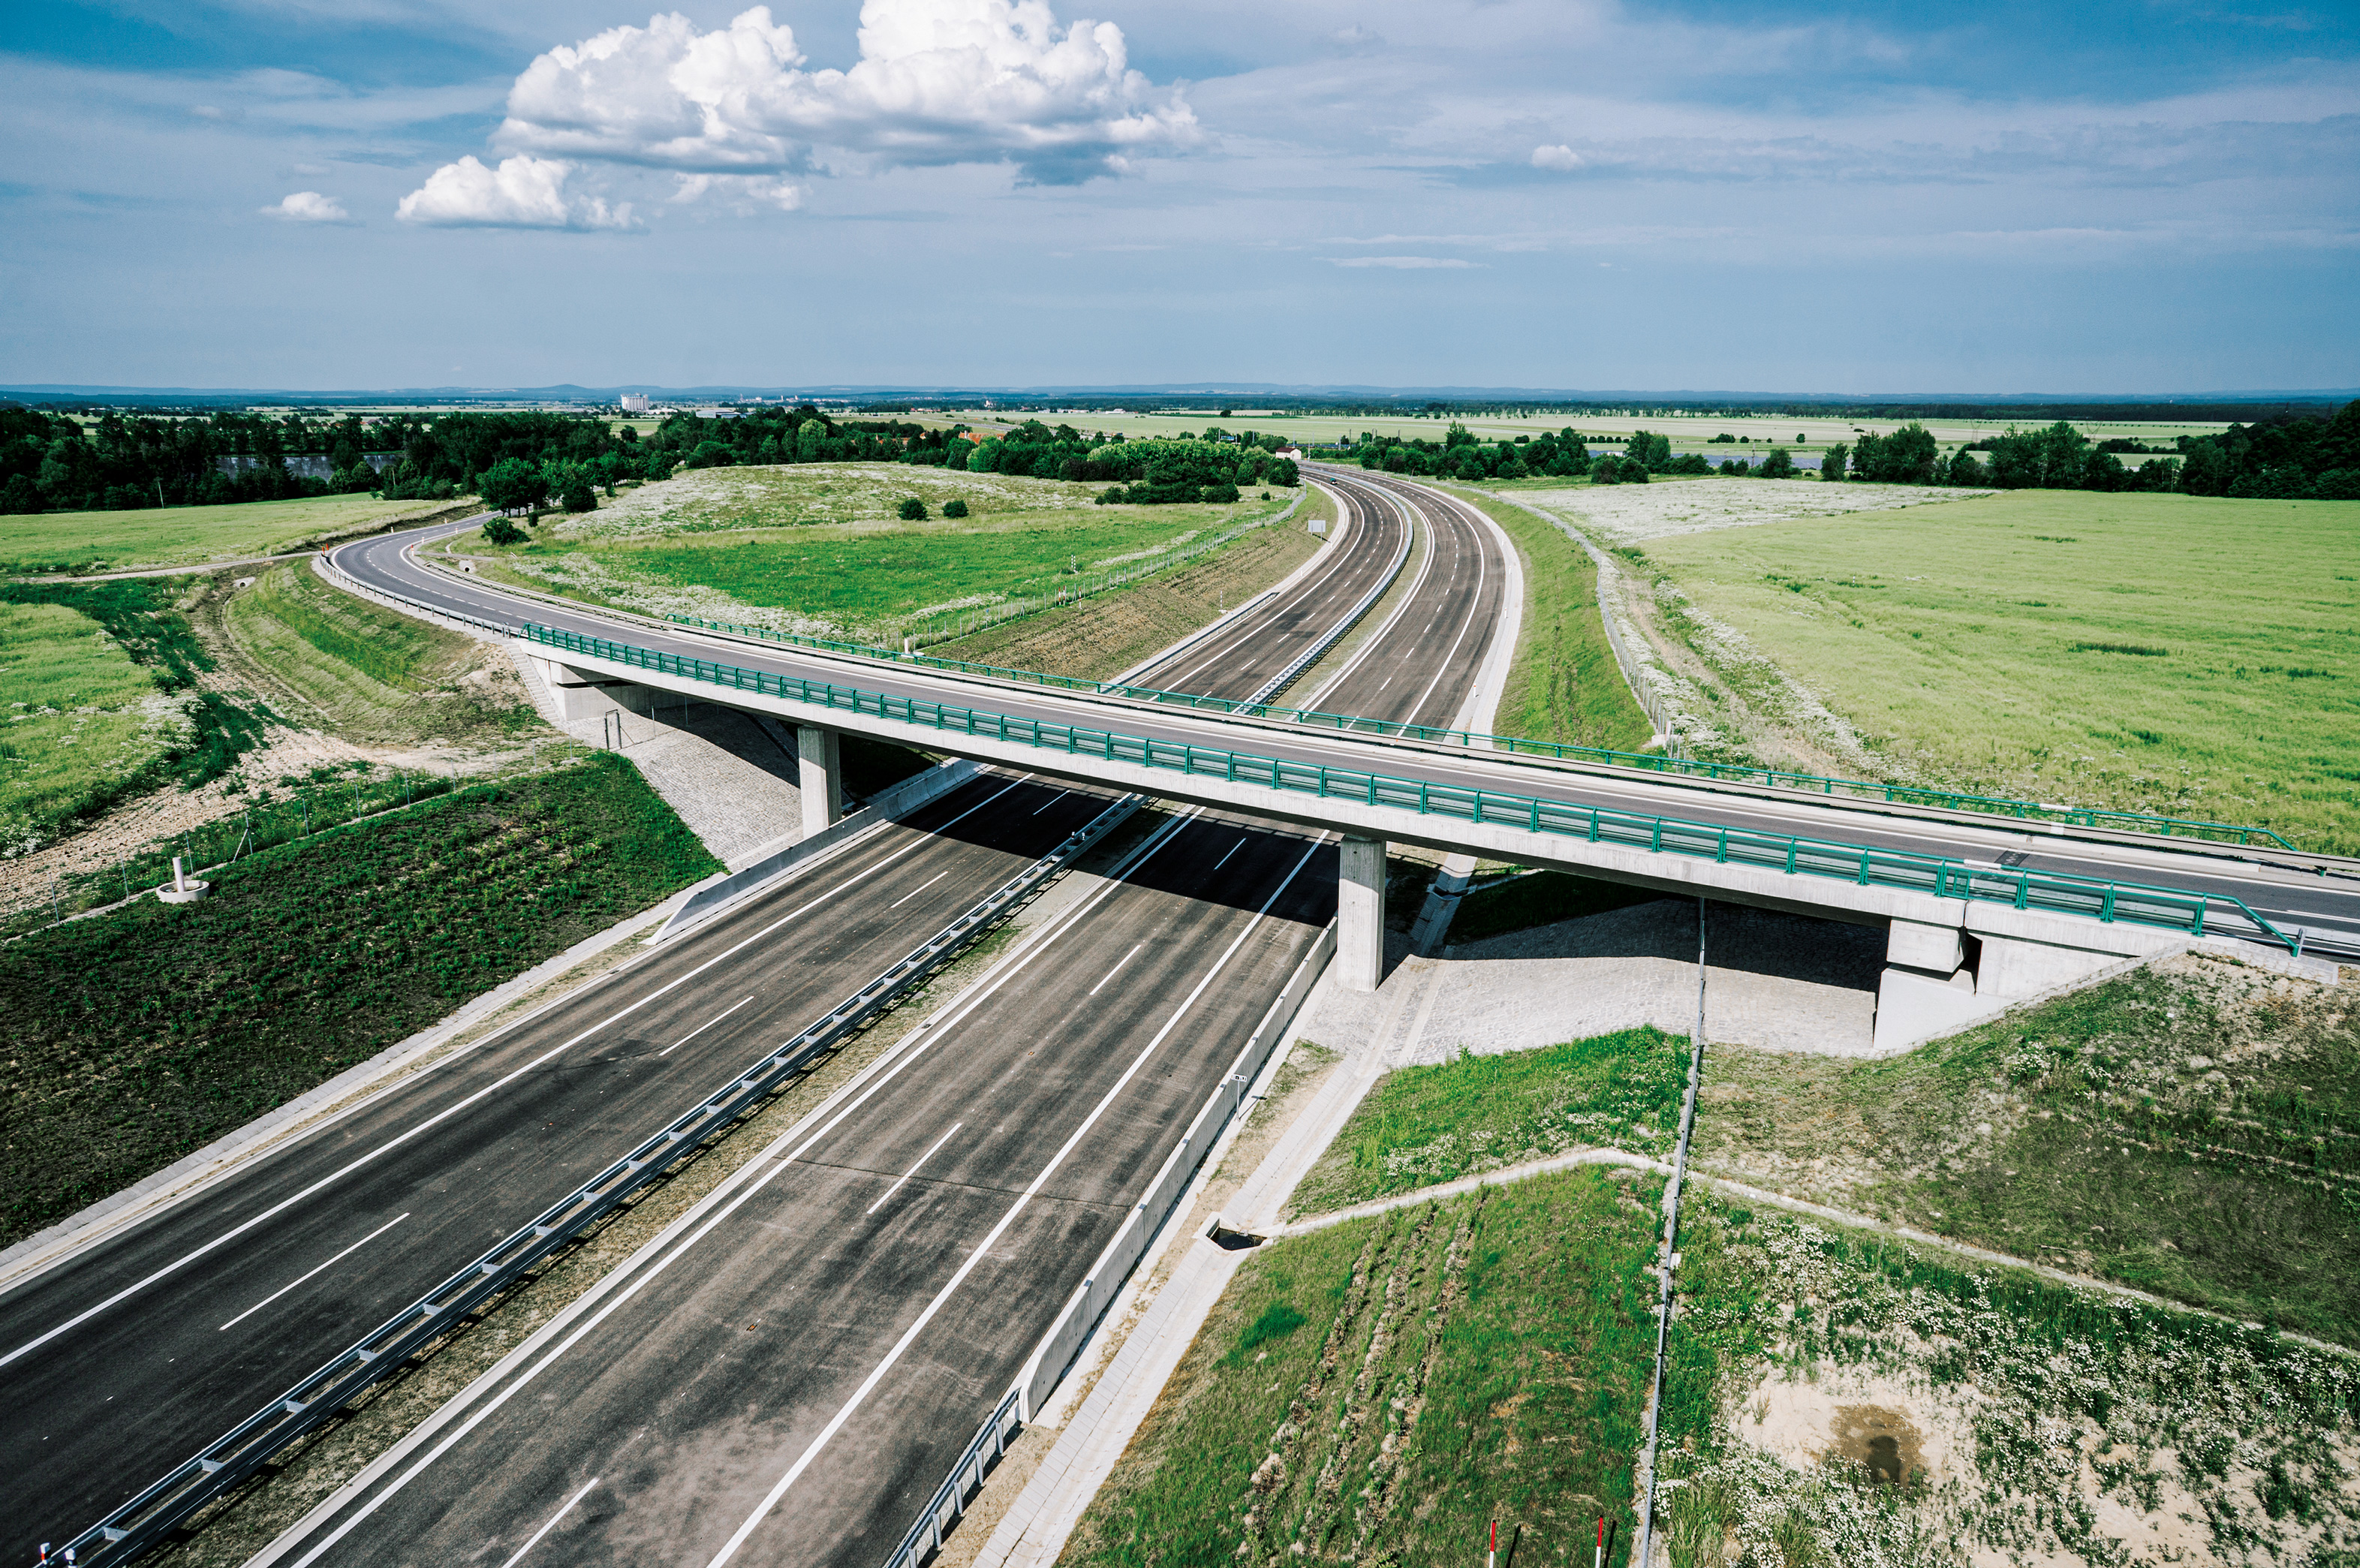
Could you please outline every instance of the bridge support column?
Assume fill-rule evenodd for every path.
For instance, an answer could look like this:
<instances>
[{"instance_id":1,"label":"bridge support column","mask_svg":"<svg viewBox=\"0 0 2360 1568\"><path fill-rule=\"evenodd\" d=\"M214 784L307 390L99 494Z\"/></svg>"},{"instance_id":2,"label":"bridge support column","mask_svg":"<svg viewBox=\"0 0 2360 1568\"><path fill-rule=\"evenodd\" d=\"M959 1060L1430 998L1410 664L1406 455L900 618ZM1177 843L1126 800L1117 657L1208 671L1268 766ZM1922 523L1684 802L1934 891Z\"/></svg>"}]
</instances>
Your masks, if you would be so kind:
<instances>
[{"instance_id":1,"label":"bridge support column","mask_svg":"<svg viewBox=\"0 0 2360 1568\"><path fill-rule=\"evenodd\" d=\"M812 725L797 725L796 741L803 836L808 837L836 823L842 817L842 799L839 731Z\"/></svg>"},{"instance_id":2,"label":"bridge support column","mask_svg":"<svg viewBox=\"0 0 2360 1568\"><path fill-rule=\"evenodd\" d=\"M1335 960L1339 985L1349 992L1371 993L1382 979L1384 951L1383 907L1385 877L1383 840L1347 836L1340 845L1337 951Z\"/></svg>"}]
</instances>

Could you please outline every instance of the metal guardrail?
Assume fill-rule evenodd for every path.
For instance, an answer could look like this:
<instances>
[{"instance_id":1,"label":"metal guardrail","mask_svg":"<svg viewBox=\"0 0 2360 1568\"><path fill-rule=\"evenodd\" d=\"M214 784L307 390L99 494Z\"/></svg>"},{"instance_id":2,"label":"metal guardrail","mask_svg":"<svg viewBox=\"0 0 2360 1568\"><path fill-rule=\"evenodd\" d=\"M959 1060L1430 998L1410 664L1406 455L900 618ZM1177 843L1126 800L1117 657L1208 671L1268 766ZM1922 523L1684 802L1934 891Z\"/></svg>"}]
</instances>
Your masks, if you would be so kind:
<instances>
[{"instance_id":1,"label":"metal guardrail","mask_svg":"<svg viewBox=\"0 0 2360 1568\"><path fill-rule=\"evenodd\" d=\"M1012 1387L967 1445L956 1465L887 1561L887 1568L915 1568L940 1548L947 1533L964 1513L967 1501L990 1468L1004 1454L1010 1434L1022 1424L1020 1411L1022 1387Z\"/></svg>"},{"instance_id":2,"label":"metal guardrail","mask_svg":"<svg viewBox=\"0 0 2360 1568\"><path fill-rule=\"evenodd\" d=\"M1033 865L1025 868L830 1011L523 1226L66 1544L89 1568L112 1568L146 1552L194 1512L237 1485L429 1345L454 1330L465 1317L758 1105L814 1057L855 1030L898 996L919 984L1133 812L1142 798L1127 794Z\"/></svg>"},{"instance_id":3,"label":"metal guardrail","mask_svg":"<svg viewBox=\"0 0 2360 1568\"><path fill-rule=\"evenodd\" d=\"M1136 685L1098 681L792 634L694 617L672 616L677 624L760 640L1054 689L1358 734L1632 768L1669 775L2005 816L2020 820L2251 844L2261 840L2291 851L2297 847L2269 829L1861 780L1646 753L1636 753L1273 705L1264 694L1240 701Z\"/></svg>"},{"instance_id":4,"label":"metal guardrail","mask_svg":"<svg viewBox=\"0 0 2360 1568\"><path fill-rule=\"evenodd\" d=\"M1974 866L1939 857L1781 834L1268 757L1229 749L1143 737L869 691L688 658L528 624L523 634L529 641L622 665L911 725L1269 789L1616 845L1953 898L2206 934L2206 920L2215 906L2234 910L2256 931L2299 953L2301 946L2236 898L2026 869Z\"/></svg>"}]
</instances>

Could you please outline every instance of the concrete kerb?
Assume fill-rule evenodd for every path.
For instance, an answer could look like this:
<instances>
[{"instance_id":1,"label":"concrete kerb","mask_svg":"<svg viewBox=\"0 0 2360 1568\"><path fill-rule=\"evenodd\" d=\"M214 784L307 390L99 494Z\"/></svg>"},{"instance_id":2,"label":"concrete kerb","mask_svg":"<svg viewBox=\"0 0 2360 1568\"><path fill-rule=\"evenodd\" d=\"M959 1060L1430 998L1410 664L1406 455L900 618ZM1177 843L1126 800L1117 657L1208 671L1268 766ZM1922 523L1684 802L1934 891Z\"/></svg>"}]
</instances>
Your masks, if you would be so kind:
<instances>
[{"instance_id":1,"label":"concrete kerb","mask_svg":"<svg viewBox=\"0 0 2360 1568\"><path fill-rule=\"evenodd\" d=\"M664 925L646 940L649 945L657 945L761 892L772 882L794 871L819 855L847 844L946 794L981 772L979 765L968 759L956 759L908 779L872 798L867 805L821 832L769 853L740 869L718 873L687 890Z\"/></svg>"},{"instance_id":2,"label":"concrete kerb","mask_svg":"<svg viewBox=\"0 0 2360 1568\"><path fill-rule=\"evenodd\" d=\"M316 1127L319 1117L349 1115L399 1084L396 1076L422 1064L464 1031L517 1000L663 920L685 895L677 893L656 906L590 937L464 1004L447 1017L141 1181L0 1251L0 1288L7 1288L58 1264L82 1249L210 1188L246 1163ZM501 1026L471 1044L484 1045L567 998L559 996Z\"/></svg>"}]
</instances>

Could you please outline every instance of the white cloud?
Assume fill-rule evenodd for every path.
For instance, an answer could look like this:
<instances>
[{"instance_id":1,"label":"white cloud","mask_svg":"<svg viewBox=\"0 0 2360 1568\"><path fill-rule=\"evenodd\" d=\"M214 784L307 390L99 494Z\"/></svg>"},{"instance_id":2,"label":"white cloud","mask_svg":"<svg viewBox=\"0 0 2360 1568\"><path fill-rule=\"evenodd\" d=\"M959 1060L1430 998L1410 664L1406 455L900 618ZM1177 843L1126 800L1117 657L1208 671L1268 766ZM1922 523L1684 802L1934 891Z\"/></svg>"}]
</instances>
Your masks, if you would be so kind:
<instances>
[{"instance_id":1,"label":"white cloud","mask_svg":"<svg viewBox=\"0 0 2360 1568\"><path fill-rule=\"evenodd\" d=\"M280 202L257 210L264 215L297 223L340 224L349 223L354 221L337 200L316 191L303 191L289 194Z\"/></svg>"},{"instance_id":2,"label":"white cloud","mask_svg":"<svg viewBox=\"0 0 2360 1568\"><path fill-rule=\"evenodd\" d=\"M701 174L676 175L677 188L671 201L677 204L694 203L712 195L727 202L737 212L744 215L764 207L790 212L801 207L805 190L784 177Z\"/></svg>"},{"instance_id":3,"label":"white cloud","mask_svg":"<svg viewBox=\"0 0 2360 1568\"><path fill-rule=\"evenodd\" d=\"M504 158L495 170L471 155L437 169L421 188L403 198L395 213L400 221L430 225L587 230L633 227L629 202L610 208L602 198L571 195L564 189L573 167L565 161L522 155Z\"/></svg>"},{"instance_id":4,"label":"white cloud","mask_svg":"<svg viewBox=\"0 0 2360 1568\"><path fill-rule=\"evenodd\" d=\"M1411 256L1382 256L1328 257L1333 265L1345 267L1378 267L1398 269L1453 269L1469 268L1480 265L1463 259Z\"/></svg>"},{"instance_id":5,"label":"white cloud","mask_svg":"<svg viewBox=\"0 0 2360 1568\"><path fill-rule=\"evenodd\" d=\"M1534 168L1546 170L1569 171L1581 166L1583 159L1567 145L1539 145L1533 149L1530 160Z\"/></svg>"},{"instance_id":6,"label":"white cloud","mask_svg":"<svg viewBox=\"0 0 2360 1568\"><path fill-rule=\"evenodd\" d=\"M1200 137L1194 115L1176 91L1158 89L1128 65L1124 35L1114 24L1078 20L1061 31L1045 0L865 0L859 32L860 59L847 71L806 71L792 30L759 5L709 33L676 12L656 16L644 27L620 27L541 55L516 80L497 140L500 147L539 154L635 163L694 173L789 172L815 164L879 167L1014 161L1032 182L1067 184L1128 169L1130 157L1186 147Z\"/></svg>"}]
</instances>

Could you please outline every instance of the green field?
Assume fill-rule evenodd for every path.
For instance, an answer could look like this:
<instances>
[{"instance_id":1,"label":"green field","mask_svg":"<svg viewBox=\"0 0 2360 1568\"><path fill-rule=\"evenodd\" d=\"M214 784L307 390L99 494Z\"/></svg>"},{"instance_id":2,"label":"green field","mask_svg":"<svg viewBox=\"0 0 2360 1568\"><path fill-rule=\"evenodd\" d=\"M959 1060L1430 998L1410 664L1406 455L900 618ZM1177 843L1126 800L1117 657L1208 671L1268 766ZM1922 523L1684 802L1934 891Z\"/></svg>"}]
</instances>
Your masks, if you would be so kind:
<instances>
[{"instance_id":1,"label":"green field","mask_svg":"<svg viewBox=\"0 0 2360 1568\"><path fill-rule=\"evenodd\" d=\"M1654 728L1631 691L1608 642L1596 600L1597 569L1581 548L1561 531L1515 506L1493 502L1472 491L1481 507L1508 533L1519 552L1524 578L1524 604L1516 653L1502 691L1494 728L1497 734L1615 750L1635 751L1646 746Z\"/></svg>"},{"instance_id":2,"label":"green field","mask_svg":"<svg viewBox=\"0 0 2360 1568\"><path fill-rule=\"evenodd\" d=\"M193 565L293 551L325 539L369 531L404 518L449 508L451 503L427 501L388 502L360 495L218 506L0 516L0 572L98 572L160 566Z\"/></svg>"},{"instance_id":3,"label":"green field","mask_svg":"<svg viewBox=\"0 0 2360 1568\"><path fill-rule=\"evenodd\" d=\"M215 892L202 903L172 909L148 898L0 946L0 1007L10 1020L5 1089L5 1149L0 1149L0 1245L21 1237L163 1167L426 1026L459 1004L720 867L624 759L603 752L568 768L458 792L262 852L213 874Z\"/></svg>"},{"instance_id":4,"label":"green field","mask_svg":"<svg viewBox=\"0 0 2360 1568\"><path fill-rule=\"evenodd\" d=\"M144 579L90 584L0 584L0 854L20 855L49 842L64 827L139 790L173 779L193 785L218 776L259 742L262 715L196 686L198 672L213 667L178 605L178 588L169 581Z\"/></svg>"},{"instance_id":5,"label":"green field","mask_svg":"<svg viewBox=\"0 0 2360 1568\"><path fill-rule=\"evenodd\" d=\"M2360 854L2360 503L2219 500L2172 495L2021 492L1896 512L1714 529L1646 540L1644 559L1858 729L1890 777L2035 799L2268 826L2306 848ZM1722 657L1716 670L1748 696L1745 660Z\"/></svg>"},{"instance_id":6,"label":"green field","mask_svg":"<svg viewBox=\"0 0 2360 1568\"><path fill-rule=\"evenodd\" d=\"M1284 509L1290 493L1224 506L1096 506L1098 486L874 463L705 470L644 487L593 514L546 524L530 543L497 549L472 535L452 546L523 582L652 614L690 614L796 630L823 630L881 640L956 626L960 615L1097 582ZM929 521L901 522L894 511L909 496L926 505ZM940 516L949 500L965 499L971 515L960 520Z\"/></svg>"}]
</instances>

